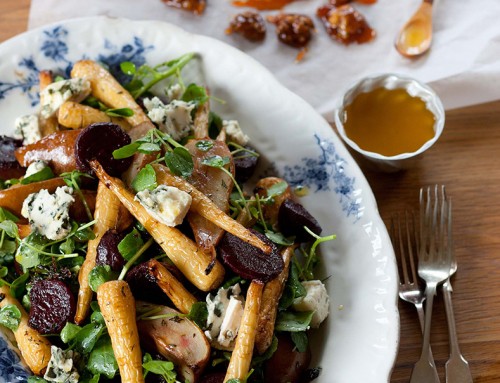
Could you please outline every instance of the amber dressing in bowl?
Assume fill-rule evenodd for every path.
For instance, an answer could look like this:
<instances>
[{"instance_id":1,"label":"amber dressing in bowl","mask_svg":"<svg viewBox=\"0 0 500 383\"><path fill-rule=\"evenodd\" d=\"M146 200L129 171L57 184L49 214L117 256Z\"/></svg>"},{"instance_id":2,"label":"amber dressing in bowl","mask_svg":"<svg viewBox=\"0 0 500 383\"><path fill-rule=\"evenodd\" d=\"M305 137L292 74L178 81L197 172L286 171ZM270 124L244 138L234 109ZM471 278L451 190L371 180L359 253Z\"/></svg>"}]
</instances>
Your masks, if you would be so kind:
<instances>
[{"instance_id":1,"label":"amber dressing in bowl","mask_svg":"<svg viewBox=\"0 0 500 383\"><path fill-rule=\"evenodd\" d=\"M388 89L380 87L365 93L358 94L351 103L344 108L344 127L346 135L362 149L368 151L378 153L385 156L394 156L404 153L410 153L416 151L435 136L434 128L435 120L434 114L428 110L424 101L420 98L412 96L404 89Z\"/></svg>"}]
</instances>

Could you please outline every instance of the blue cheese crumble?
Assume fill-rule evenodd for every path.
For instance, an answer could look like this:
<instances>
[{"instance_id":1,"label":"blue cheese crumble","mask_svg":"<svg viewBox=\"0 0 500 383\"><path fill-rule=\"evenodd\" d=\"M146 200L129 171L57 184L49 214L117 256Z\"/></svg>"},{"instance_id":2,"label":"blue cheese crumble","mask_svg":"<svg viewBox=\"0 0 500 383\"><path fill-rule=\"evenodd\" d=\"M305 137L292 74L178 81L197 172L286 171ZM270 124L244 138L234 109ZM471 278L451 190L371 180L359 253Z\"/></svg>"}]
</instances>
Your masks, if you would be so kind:
<instances>
[{"instance_id":1,"label":"blue cheese crumble","mask_svg":"<svg viewBox=\"0 0 500 383\"><path fill-rule=\"evenodd\" d=\"M226 350L232 350L236 339L243 315L245 300L241 293L241 289L238 283L228 288L220 288L216 295L209 294L206 298L208 312L207 323L207 328L205 334L215 348Z\"/></svg>"},{"instance_id":2,"label":"blue cheese crumble","mask_svg":"<svg viewBox=\"0 0 500 383\"><path fill-rule=\"evenodd\" d=\"M38 115L23 115L25 116L18 117L15 121L15 130L14 137L17 139L23 139L23 145L28 145L34 143L42 138L39 124Z\"/></svg>"},{"instance_id":3,"label":"blue cheese crumble","mask_svg":"<svg viewBox=\"0 0 500 383\"><path fill-rule=\"evenodd\" d=\"M295 299L292 306L295 310L303 312L306 311L314 311L314 313L310 325L313 328L318 328L322 322L326 319L329 313L329 297L325 286L320 280L313 280L301 282L306 290L306 295Z\"/></svg>"},{"instance_id":4,"label":"blue cheese crumble","mask_svg":"<svg viewBox=\"0 0 500 383\"><path fill-rule=\"evenodd\" d=\"M177 188L164 185L160 185L152 190L146 189L137 193L134 199L140 202L140 203L152 217L170 227L179 225L184 219L191 205L192 197L187 193Z\"/></svg>"},{"instance_id":5,"label":"blue cheese crumble","mask_svg":"<svg viewBox=\"0 0 500 383\"><path fill-rule=\"evenodd\" d=\"M37 173L41 171L45 168L48 167L48 163L46 161L40 160L36 160L29 165L24 176L24 178L26 178Z\"/></svg>"},{"instance_id":6,"label":"blue cheese crumble","mask_svg":"<svg viewBox=\"0 0 500 383\"><path fill-rule=\"evenodd\" d=\"M43 189L36 193L32 193L24 200L21 212L22 216L28 219L33 230L51 240L59 240L67 236L71 230L71 226L69 218L69 207L75 200L72 195L73 189L69 187L66 186L62 187L58 187L53 194L49 193L47 189Z\"/></svg>"},{"instance_id":7,"label":"blue cheese crumble","mask_svg":"<svg viewBox=\"0 0 500 383\"><path fill-rule=\"evenodd\" d=\"M42 117L49 118L55 114L63 103L67 101L82 102L91 92L90 82L88 80L81 78L73 78L71 79L62 80L51 83L40 93L40 102L41 108L40 113Z\"/></svg>"},{"instance_id":8,"label":"blue cheese crumble","mask_svg":"<svg viewBox=\"0 0 500 383\"><path fill-rule=\"evenodd\" d=\"M173 100L168 104L165 105L158 97L154 97L151 99L148 98L144 99L144 105L148 111L148 116L154 123L158 124L159 129L165 133L169 134L174 140L178 141L188 136L192 129L193 121L191 114L196 105L195 103L178 100Z\"/></svg>"},{"instance_id":9,"label":"blue cheese crumble","mask_svg":"<svg viewBox=\"0 0 500 383\"><path fill-rule=\"evenodd\" d=\"M55 346L51 346L51 358L48 364L44 379L49 382L64 383L78 383L80 378L73 359L78 355L72 350L65 351Z\"/></svg>"},{"instance_id":10,"label":"blue cheese crumble","mask_svg":"<svg viewBox=\"0 0 500 383\"><path fill-rule=\"evenodd\" d=\"M223 120L223 128L225 130L230 142L231 141L242 146L247 145L250 139L243 131L240 126L237 120Z\"/></svg>"}]
</instances>

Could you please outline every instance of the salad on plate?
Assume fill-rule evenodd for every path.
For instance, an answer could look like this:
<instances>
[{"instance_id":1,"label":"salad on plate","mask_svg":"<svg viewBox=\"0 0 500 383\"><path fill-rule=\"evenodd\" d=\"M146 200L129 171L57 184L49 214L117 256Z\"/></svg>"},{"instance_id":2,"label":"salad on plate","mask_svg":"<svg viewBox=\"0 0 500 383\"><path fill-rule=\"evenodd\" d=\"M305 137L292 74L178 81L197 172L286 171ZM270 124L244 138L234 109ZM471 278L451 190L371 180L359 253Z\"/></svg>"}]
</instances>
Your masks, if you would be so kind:
<instances>
[{"instance_id":1,"label":"salad on plate","mask_svg":"<svg viewBox=\"0 0 500 383\"><path fill-rule=\"evenodd\" d=\"M255 171L260 156L238 121L216 114L210 106L215 103L229 103L204 86L184 81L183 70L197 55L189 53L155 66L120 62L121 78L114 77L102 63L87 59L75 62L69 76L40 70L38 113L19 116L12 136L1 136L0 181L0 323L12 332L23 359L33 374L28 382L246 382L306 382L317 378L322 366L311 365L310 328L319 328L328 317L330 300L324 282L316 276L319 243L336 239L334 235L324 234L317 220L304 208L296 192L285 180L275 176L260 176Z\"/></svg>"}]
</instances>

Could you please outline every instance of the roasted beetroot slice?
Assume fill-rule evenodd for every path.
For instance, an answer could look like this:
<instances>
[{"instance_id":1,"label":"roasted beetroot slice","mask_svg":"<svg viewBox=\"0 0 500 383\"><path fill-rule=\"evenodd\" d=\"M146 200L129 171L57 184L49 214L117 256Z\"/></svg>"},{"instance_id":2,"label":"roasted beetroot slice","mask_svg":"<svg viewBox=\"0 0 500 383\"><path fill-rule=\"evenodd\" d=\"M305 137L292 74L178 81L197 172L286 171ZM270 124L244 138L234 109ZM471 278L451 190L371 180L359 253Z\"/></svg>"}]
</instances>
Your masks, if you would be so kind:
<instances>
[{"instance_id":1,"label":"roasted beetroot slice","mask_svg":"<svg viewBox=\"0 0 500 383\"><path fill-rule=\"evenodd\" d=\"M286 236L296 236L296 242L305 242L310 241L314 238L304 229L304 225L313 232L318 235L321 233L322 229L316 219L299 203L291 199L287 199L281 204L278 215L278 222L281 232Z\"/></svg>"},{"instance_id":2,"label":"roasted beetroot slice","mask_svg":"<svg viewBox=\"0 0 500 383\"><path fill-rule=\"evenodd\" d=\"M66 323L74 317L76 308L74 297L66 283L59 280L51 279L39 280L34 283L30 291L30 297L31 307L29 317L29 326L37 330L42 334L58 334L62 330Z\"/></svg>"},{"instance_id":3,"label":"roasted beetroot slice","mask_svg":"<svg viewBox=\"0 0 500 383\"><path fill-rule=\"evenodd\" d=\"M131 269L126 275L125 280L127 281L136 300L141 300L152 303L163 304L169 303L169 299L160 287L158 286L156 277L153 275L151 266L149 262L144 262Z\"/></svg>"},{"instance_id":4,"label":"roasted beetroot slice","mask_svg":"<svg viewBox=\"0 0 500 383\"><path fill-rule=\"evenodd\" d=\"M125 264L125 261L118 249L118 246L122 239L125 237L126 233L119 233L114 230L108 230L102 237L97 247L96 261L96 265L109 265L113 271L120 272Z\"/></svg>"},{"instance_id":5,"label":"roasted beetroot slice","mask_svg":"<svg viewBox=\"0 0 500 383\"><path fill-rule=\"evenodd\" d=\"M16 149L22 146L22 141L6 136L0 136L0 179L6 180L13 178L18 178L24 175L25 169L21 167L16 158L14 154Z\"/></svg>"},{"instance_id":6,"label":"roasted beetroot slice","mask_svg":"<svg viewBox=\"0 0 500 383\"><path fill-rule=\"evenodd\" d=\"M264 235L253 230L251 231L269 245L271 246L272 250L270 254L266 254L255 247L243 241L230 233L226 233L219 244L218 249L224 263L243 279L257 280L266 283L275 277L283 270L284 264L283 260L276 245Z\"/></svg>"},{"instance_id":7,"label":"roasted beetroot slice","mask_svg":"<svg viewBox=\"0 0 500 383\"><path fill-rule=\"evenodd\" d=\"M113 151L131 143L130 137L122 128L115 124L111 123L94 123L83 129L76 139L75 146L76 165L78 170L92 174L93 172L89 164L90 161L95 159L101 164L107 173L113 176L118 176L123 172L131 165L133 158L117 159L113 159Z\"/></svg>"},{"instance_id":8,"label":"roasted beetroot slice","mask_svg":"<svg viewBox=\"0 0 500 383\"><path fill-rule=\"evenodd\" d=\"M246 155L246 157L244 152L243 156L238 158L238 157L234 158L235 171L235 175L238 182L243 183L247 181L253 174L256 168L258 163L259 157L255 156ZM254 151L254 149L248 146L246 148L250 150Z\"/></svg>"}]
</instances>

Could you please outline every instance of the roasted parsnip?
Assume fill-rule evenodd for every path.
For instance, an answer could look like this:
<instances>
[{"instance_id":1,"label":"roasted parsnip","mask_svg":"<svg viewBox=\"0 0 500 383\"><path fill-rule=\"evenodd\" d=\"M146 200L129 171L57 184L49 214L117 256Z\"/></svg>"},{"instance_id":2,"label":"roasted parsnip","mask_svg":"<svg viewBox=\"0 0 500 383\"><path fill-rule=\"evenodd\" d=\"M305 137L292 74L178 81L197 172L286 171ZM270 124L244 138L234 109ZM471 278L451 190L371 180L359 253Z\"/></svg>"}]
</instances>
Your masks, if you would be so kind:
<instances>
[{"instance_id":1,"label":"roasted parsnip","mask_svg":"<svg viewBox=\"0 0 500 383\"><path fill-rule=\"evenodd\" d=\"M75 63L71 72L71 77L76 78L85 78L91 83L92 95L111 108L129 108L135 113L131 116L126 118L130 125L134 126L140 123L146 122L150 124L152 129L154 126L141 107L136 103L134 99L119 83L110 73L97 63L91 60L82 60Z\"/></svg>"},{"instance_id":2,"label":"roasted parsnip","mask_svg":"<svg viewBox=\"0 0 500 383\"><path fill-rule=\"evenodd\" d=\"M37 375L43 375L51 357L51 345L50 341L36 330L32 328L28 325L29 316L19 302L11 296L9 287L5 285L0 288L0 308L10 304L16 305L21 313L21 319L18 328L13 331L18 347L26 363L32 372Z\"/></svg>"},{"instance_id":3,"label":"roasted parsnip","mask_svg":"<svg viewBox=\"0 0 500 383\"><path fill-rule=\"evenodd\" d=\"M243 315L236 340L235 346L231 356L224 381L225 382L231 379L239 379L244 381L248 374L252 359L256 333L257 333L258 319L262 298L263 284L255 281L252 281L247 292L245 306Z\"/></svg>"},{"instance_id":4,"label":"roasted parsnip","mask_svg":"<svg viewBox=\"0 0 500 383\"><path fill-rule=\"evenodd\" d=\"M142 356L136 320L135 300L129 287L125 281L120 281L114 280L102 284L98 289L97 294L97 298L111 341L114 354L120 371L121 383L140 383L144 382L142 363Z\"/></svg>"},{"instance_id":5,"label":"roasted parsnip","mask_svg":"<svg viewBox=\"0 0 500 383\"><path fill-rule=\"evenodd\" d=\"M153 167L156 173L158 183L176 187L190 194L192 199L191 209L220 227L244 241L258 248L266 253L271 253L271 248L259 238L239 223L220 210L211 200L189 183L180 177L173 175L165 166L158 164L154 164Z\"/></svg>"},{"instance_id":6,"label":"roasted parsnip","mask_svg":"<svg viewBox=\"0 0 500 383\"><path fill-rule=\"evenodd\" d=\"M39 115L39 120L40 130L42 138L53 133L57 132L59 129L57 118L56 116L52 116L48 118L45 118ZM39 88L41 104L45 104L43 99L44 95L42 91L49 85L53 82L53 75L51 71L45 70L39 71Z\"/></svg>"},{"instance_id":7,"label":"roasted parsnip","mask_svg":"<svg viewBox=\"0 0 500 383\"><path fill-rule=\"evenodd\" d=\"M96 251L97 247L103 235L110 229L117 229L121 222L128 220L130 222L128 211L121 208L121 204L118 198L101 182L99 182L96 201L96 207L94 217L96 220L93 230L95 235L95 239L89 241L85 260L80 269L78 277L79 283L79 288L77 306L75 317L75 321L78 325L85 319L88 313L93 293L89 285L88 279L90 272L95 267Z\"/></svg>"},{"instance_id":8,"label":"roasted parsnip","mask_svg":"<svg viewBox=\"0 0 500 383\"><path fill-rule=\"evenodd\" d=\"M66 128L77 129L83 128L93 123L106 122L111 122L116 124L126 131L131 130L131 125L125 120L121 118L111 117L99 110L92 107L71 101L67 101L60 106L58 113L58 123Z\"/></svg>"},{"instance_id":9,"label":"roasted parsnip","mask_svg":"<svg viewBox=\"0 0 500 383\"><path fill-rule=\"evenodd\" d=\"M134 200L134 196L130 191L126 189L122 181L108 175L97 161L91 161L91 165L100 180L119 198L122 203L129 211L146 229L155 240L162 248L172 261L191 283L203 291L209 291L217 287L221 284L224 277L224 268L217 260L211 270L207 275L206 271L212 261L210 256L205 253L191 240L175 228L167 226L153 218L139 202Z\"/></svg>"},{"instance_id":10,"label":"roasted parsnip","mask_svg":"<svg viewBox=\"0 0 500 383\"><path fill-rule=\"evenodd\" d=\"M155 278L158 285L172 301L172 302L178 310L185 314L189 313L193 304L197 302L197 300L168 270L168 269L155 259L151 259L149 262L151 273Z\"/></svg>"}]
</instances>

